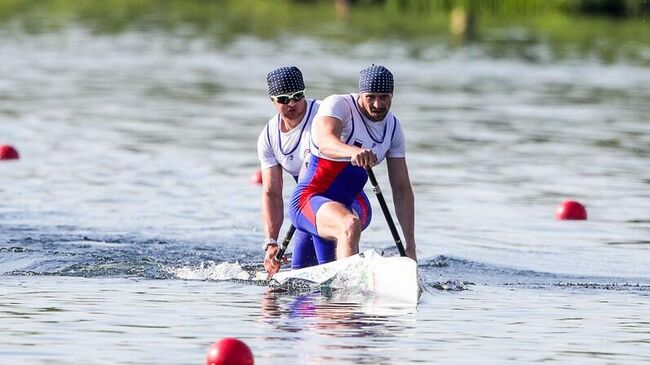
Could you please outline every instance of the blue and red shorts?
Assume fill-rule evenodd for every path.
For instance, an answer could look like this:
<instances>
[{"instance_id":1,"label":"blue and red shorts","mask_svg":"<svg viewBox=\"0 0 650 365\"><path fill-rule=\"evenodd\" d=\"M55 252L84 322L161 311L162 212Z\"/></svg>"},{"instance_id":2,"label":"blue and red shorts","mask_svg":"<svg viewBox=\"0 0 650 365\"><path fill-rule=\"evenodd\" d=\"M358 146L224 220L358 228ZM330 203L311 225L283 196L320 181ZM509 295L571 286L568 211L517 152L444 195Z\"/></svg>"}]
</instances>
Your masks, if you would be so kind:
<instances>
[{"instance_id":1,"label":"blue and red shorts","mask_svg":"<svg viewBox=\"0 0 650 365\"><path fill-rule=\"evenodd\" d=\"M293 223L298 229L297 233L301 231L310 234L313 244L309 244L307 238L300 239L302 233L298 235L300 240L295 240L292 268L305 267L328 262L335 260L336 247L334 243L319 237L316 227L316 213L325 202L335 201L341 203L358 216L364 230L368 225L371 218L371 210L370 203L363 189L368 177L365 170L348 162L331 161L311 155L306 172L299 182L291 197L290 216Z\"/></svg>"}]
</instances>

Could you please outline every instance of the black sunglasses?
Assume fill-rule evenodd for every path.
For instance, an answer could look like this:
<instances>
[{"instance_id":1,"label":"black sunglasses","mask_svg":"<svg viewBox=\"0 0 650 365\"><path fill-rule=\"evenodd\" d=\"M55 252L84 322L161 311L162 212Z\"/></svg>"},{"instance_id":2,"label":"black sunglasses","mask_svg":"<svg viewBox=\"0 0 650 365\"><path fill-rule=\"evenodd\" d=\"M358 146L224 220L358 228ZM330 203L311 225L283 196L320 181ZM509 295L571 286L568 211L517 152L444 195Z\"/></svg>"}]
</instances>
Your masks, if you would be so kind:
<instances>
[{"instance_id":1,"label":"black sunglasses","mask_svg":"<svg viewBox=\"0 0 650 365\"><path fill-rule=\"evenodd\" d=\"M305 90L301 90L296 92L292 94L288 94L273 96L270 97L272 101L282 104L286 105L287 104L292 100L297 102L305 97L305 93L304 95Z\"/></svg>"}]
</instances>

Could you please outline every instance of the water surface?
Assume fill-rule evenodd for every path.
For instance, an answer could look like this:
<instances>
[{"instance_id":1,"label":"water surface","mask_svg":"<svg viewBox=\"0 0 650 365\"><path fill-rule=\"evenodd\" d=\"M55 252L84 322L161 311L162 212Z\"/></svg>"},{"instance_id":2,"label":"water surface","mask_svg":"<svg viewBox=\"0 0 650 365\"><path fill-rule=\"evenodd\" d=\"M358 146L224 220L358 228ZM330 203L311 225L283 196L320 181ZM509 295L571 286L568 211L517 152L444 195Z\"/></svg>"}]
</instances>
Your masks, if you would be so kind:
<instances>
[{"instance_id":1,"label":"water surface","mask_svg":"<svg viewBox=\"0 0 650 365\"><path fill-rule=\"evenodd\" d=\"M250 345L259 365L283 362L349 364L529 362L586 363L640 363L650 361L648 310L650 283L650 177L650 72L638 58L608 60L576 51L560 58L552 41L502 48L493 38L458 46L435 37L363 42L311 35L268 37L219 31L223 38L155 27L127 27L114 32L98 32L83 22L69 21L54 29L30 31L10 20L0 27L0 141L17 147L21 160L0 163L0 358L10 363L49 364L192 364L201 363L209 345L223 336L240 337ZM426 289L417 308L336 293L273 292L265 287L233 281L183 280L174 274L179 269L199 273L203 267L228 262L255 268L261 260L260 188L247 180L257 168L255 138L274 111L266 96L265 74L273 68L293 63L302 69L310 96L320 98L336 92L354 91L359 70L372 63L383 63L396 74L394 109L403 122L407 140L407 159L415 192L419 265ZM396 253L378 205L369 191L375 213L361 245ZM570 197L587 205L588 221L554 221L556 205ZM377 167L378 178L392 206L385 168ZM285 195L294 185L286 178Z\"/></svg>"}]
</instances>

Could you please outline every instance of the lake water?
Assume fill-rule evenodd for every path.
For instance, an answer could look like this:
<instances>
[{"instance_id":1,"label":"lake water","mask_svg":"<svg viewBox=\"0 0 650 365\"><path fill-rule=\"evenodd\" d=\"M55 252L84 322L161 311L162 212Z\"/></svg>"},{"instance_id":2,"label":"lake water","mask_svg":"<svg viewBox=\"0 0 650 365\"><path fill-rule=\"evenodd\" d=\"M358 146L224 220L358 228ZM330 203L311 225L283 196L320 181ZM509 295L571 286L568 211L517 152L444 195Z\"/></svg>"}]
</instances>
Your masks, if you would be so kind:
<instances>
[{"instance_id":1,"label":"lake water","mask_svg":"<svg viewBox=\"0 0 650 365\"><path fill-rule=\"evenodd\" d=\"M20 152L21 160L0 162L0 364L202 364L209 345L222 337L239 337L251 347L257 364L555 363L616 364L650 362L650 150L650 69L640 62L607 62L591 57L553 57L549 43L529 47L536 59L506 53L497 56L489 42L454 46L438 42L427 44L389 41L352 44L308 36L265 39L248 35L234 36L226 42L176 32L130 29L111 34L98 33L74 22L50 32L29 32L9 22L0 27L0 144L13 144ZM336 293L281 292L237 281L204 280L206 270L228 262L256 268L261 260L260 187L248 181L258 166L255 145L258 132L274 111L266 95L265 73L276 67L295 63L304 72L308 96L322 98L331 93L355 91L358 71L374 62L392 69L397 83L393 109L402 121L407 140L407 159L416 196L416 230L420 269L426 289L417 307ZM378 205L368 189L375 215L363 238L362 249L373 247L396 253ZM557 205L569 197L587 205L588 221L557 221L552 218ZM385 168L381 165L376 174L392 207ZM194 280L180 278L178 272L195 273ZM294 185L285 179L286 196Z\"/></svg>"}]
</instances>

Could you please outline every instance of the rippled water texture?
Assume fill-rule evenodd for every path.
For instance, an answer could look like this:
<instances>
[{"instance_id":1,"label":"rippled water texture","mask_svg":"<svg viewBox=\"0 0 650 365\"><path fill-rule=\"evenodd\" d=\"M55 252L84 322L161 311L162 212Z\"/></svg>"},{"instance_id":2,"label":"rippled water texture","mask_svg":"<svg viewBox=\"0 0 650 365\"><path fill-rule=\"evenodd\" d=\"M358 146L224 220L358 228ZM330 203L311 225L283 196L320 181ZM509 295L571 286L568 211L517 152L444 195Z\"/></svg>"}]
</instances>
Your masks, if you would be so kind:
<instances>
[{"instance_id":1,"label":"rippled water texture","mask_svg":"<svg viewBox=\"0 0 650 365\"><path fill-rule=\"evenodd\" d=\"M240 337L249 344L259 364L298 363L358 364L551 362L560 363L641 363L649 361L650 264L650 70L639 62L607 62L591 57L553 57L550 45L542 41L525 49L535 60L512 53L497 54L499 39L456 46L444 42L376 41L349 43L326 37L301 36L269 38L233 35L227 41L160 29L128 29L114 33L98 33L74 23L50 32L30 32L6 22L0 29L0 144L13 144L22 155L19 161L0 161L0 362L19 364L202 364L209 344L225 336ZM257 135L274 110L266 96L265 74L272 68L293 63L303 71L309 97L355 90L358 70L372 63L383 63L395 73L396 87L393 109L403 122L407 140L407 159L416 196L419 267L426 289L417 308L325 291L271 289L235 280L222 282L204 273L222 263L237 263L252 270L260 269L262 232L259 217L260 187L248 182L258 165L255 147ZM361 245L396 253L380 210L368 189L376 213ZM571 197L587 206L588 221L554 221L556 205ZM389 202L391 195L384 167L376 170ZM285 178L285 195L294 184Z\"/></svg>"}]
</instances>

